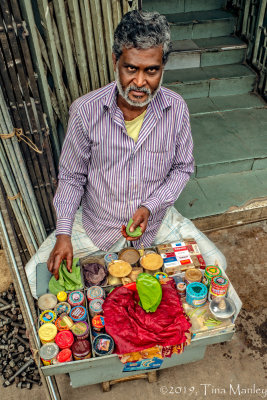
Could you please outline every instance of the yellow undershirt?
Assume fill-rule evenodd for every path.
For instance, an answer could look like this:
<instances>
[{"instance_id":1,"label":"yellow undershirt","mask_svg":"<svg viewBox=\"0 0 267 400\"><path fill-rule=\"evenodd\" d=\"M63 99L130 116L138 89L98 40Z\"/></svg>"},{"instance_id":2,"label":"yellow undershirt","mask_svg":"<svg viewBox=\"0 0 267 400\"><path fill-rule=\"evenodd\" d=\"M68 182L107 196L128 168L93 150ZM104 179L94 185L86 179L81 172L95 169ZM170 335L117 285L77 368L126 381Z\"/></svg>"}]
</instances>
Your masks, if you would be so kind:
<instances>
[{"instance_id":1,"label":"yellow undershirt","mask_svg":"<svg viewBox=\"0 0 267 400\"><path fill-rule=\"evenodd\" d=\"M136 143L138 139L139 133L141 129L142 124L145 116L146 110L144 112L134 119L130 121L126 121L125 119L125 124L128 136L132 138L135 142Z\"/></svg>"}]
</instances>

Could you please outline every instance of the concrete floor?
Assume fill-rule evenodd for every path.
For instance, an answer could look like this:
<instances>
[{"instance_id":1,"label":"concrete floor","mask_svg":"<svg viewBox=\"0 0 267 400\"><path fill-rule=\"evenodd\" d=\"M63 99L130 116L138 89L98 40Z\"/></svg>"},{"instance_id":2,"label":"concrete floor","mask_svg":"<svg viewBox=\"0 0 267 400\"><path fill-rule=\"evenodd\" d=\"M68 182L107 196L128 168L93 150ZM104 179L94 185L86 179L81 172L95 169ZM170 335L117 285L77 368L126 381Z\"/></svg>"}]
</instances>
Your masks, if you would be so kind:
<instances>
[{"instance_id":1,"label":"concrete floor","mask_svg":"<svg viewBox=\"0 0 267 400\"><path fill-rule=\"evenodd\" d=\"M133 381L114 385L109 393L103 393L99 384L76 389L72 389L69 385L69 379L67 375L57 377L57 381L61 395L62 400L72 400L78 398L90 399L91 398L115 400L121 400L125 398L142 400L163 399L185 399L196 398L200 400L216 400L237 398L247 400L267 398L267 303L266 299L267 261L267 221L214 232L208 235L226 256L228 263L227 273L243 303L243 307L236 322L236 333L230 342L209 346L203 360L193 363L167 369L160 371L158 381L150 384L145 380ZM14 386L5 389L0 386L0 399L5 400L17 400L21 395L26 400L42 400L46 397L42 388L34 387L30 392L25 388L22 392Z\"/></svg>"}]
</instances>

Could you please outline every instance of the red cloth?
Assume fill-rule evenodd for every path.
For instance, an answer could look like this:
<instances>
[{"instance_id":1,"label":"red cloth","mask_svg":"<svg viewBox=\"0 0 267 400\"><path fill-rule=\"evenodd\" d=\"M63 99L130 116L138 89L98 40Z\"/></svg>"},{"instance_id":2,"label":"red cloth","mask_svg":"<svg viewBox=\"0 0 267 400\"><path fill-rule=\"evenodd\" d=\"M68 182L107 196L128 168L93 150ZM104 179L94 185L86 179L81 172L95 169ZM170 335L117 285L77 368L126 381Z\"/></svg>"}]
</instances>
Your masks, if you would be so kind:
<instances>
[{"instance_id":1,"label":"red cloth","mask_svg":"<svg viewBox=\"0 0 267 400\"><path fill-rule=\"evenodd\" d=\"M115 353L122 354L138 351L158 345L167 346L185 343L186 339L185 332L187 332L191 326L185 315L173 280L162 285L162 300L155 313L146 313L138 303L139 299L138 292L133 291L122 286L113 290L108 296L103 305L106 333L113 337L115 344Z\"/></svg>"}]
</instances>

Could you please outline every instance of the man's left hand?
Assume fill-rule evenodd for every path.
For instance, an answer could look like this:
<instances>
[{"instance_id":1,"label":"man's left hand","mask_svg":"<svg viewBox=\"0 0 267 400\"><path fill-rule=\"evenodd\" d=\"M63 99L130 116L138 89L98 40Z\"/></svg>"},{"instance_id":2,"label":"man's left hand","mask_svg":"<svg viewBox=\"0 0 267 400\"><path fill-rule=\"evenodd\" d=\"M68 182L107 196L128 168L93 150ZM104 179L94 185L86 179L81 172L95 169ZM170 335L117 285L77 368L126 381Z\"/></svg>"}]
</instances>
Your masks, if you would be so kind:
<instances>
[{"instance_id":1,"label":"man's left hand","mask_svg":"<svg viewBox=\"0 0 267 400\"><path fill-rule=\"evenodd\" d=\"M142 233L142 234L145 232L147 225L150 212L146 207L140 207L135 213L132 219L133 219L133 223L130 227L130 232L132 232L139 226L141 227ZM123 225L121 230L122 236L124 236L125 237L127 241L134 241L138 240L142 236L134 237L128 236L126 232L126 227L127 226Z\"/></svg>"}]
</instances>

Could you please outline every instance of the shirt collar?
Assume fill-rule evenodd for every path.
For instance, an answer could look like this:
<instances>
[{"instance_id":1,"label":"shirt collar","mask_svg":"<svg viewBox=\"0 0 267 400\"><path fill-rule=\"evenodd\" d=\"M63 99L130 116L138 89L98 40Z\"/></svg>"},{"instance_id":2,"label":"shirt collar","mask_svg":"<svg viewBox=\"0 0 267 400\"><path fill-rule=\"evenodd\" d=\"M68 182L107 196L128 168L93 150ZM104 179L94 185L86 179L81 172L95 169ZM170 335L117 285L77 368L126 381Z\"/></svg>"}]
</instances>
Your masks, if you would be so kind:
<instances>
[{"instance_id":1,"label":"shirt collar","mask_svg":"<svg viewBox=\"0 0 267 400\"><path fill-rule=\"evenodd\" d=\"M157 118L159 118L162 114L164 110L170 107L171 107L171 103L170 103L161 87L157 94L149 104L154 112ZM106 97L104 101L104 107L110 110L111 115L114 115L116 111L117 107L117 93L118 91L116 81L115 81L111 83L111 88L109 93Z\"/></svg>"}]
</instances>

